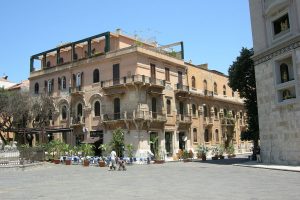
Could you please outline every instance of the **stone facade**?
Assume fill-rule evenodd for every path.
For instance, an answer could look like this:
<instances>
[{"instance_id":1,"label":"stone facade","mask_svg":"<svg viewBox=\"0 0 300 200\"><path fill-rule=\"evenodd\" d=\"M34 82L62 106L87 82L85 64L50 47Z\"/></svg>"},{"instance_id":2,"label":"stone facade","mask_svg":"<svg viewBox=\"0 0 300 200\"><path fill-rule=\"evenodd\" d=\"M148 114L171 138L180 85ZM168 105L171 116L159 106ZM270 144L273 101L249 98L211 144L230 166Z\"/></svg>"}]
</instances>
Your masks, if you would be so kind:
<instances>
[{"instance_id":1,"label":"stone facade","mask_svg":"<svg viewBox=\"0 0 300 200\"><path fill-rule=\"evenodd\" d=\"M100 39L93 37L73 43L35 55L31 57L30 90L32 95L49 94L55 99L56 111L53 115L52 125L67 128L72 128L72 132L55 134L54 137L61 138L67 142L74 145L78 142L94 142L105 143L109 142L112 136L112 131L119 127L125 130L125 143L132 143L137 150L147 150L151 148L150 137L158 136L161 149L166 152L168 157L173 157L181 149L194 149L199 144L213 145L221 144L228 134L232 134L236 150L249 149L248 143L240 142L240 131L246 128L245 122L246 118L242 101L227 85L228 78L219 72L209 70L204 66L197 66L184 62L182 50L178 52L169 52L153 44L144 43L120 33L110 33L100 34ZM227 116L224 112L233 117L235 123L230 125L225 123ZM212 94L213 83L218 83L217 89L218 93ZM33 60L40 60L41 68L37 69ZM193 76L197 84L192 88L190 82ZM204 92L202 82L207 79L207 88ZM204 116L204 105L207 109ZM176 43L183 48L182 43ZM223 94L224 86L226 94Z\"/></svg>"},{"instance_id":2,"label":"stone facade","mask_svg":"<svg viewBox=\"0 0 300 200\"><path fill-rule=\"evenodd\" d=\"M249 0L253 35L255 71L257 86L258 109L260 129L260 133L261 155L263 162L282 164L300 165L300 122L299 118L300 114L299 92L300 64L300 22L299 18L300 2L292 0L276 0L272 1L266 0Z\"/></svg>"}]
</instances>

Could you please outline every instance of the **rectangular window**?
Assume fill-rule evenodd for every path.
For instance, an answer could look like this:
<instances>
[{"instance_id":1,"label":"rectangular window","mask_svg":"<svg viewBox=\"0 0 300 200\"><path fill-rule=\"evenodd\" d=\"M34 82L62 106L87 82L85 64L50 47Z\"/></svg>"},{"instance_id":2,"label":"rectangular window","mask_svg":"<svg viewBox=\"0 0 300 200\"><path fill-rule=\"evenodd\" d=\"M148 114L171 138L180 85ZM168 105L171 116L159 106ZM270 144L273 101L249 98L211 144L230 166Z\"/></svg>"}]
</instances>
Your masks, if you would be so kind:
<instances>
[{"instance_id":1,"label":"rectangular window","mask_svg":"<svg viewBox=\"0 0 300 200\"><path fill-rule=\"evenodd\" d=\"M289 30L290 28L289 18L288 14L286 14L284 15L273 22L273 26L274 34L275 36L281 33Z\"/></svg>"},{"instance_id":2,"label":"rectangular window","mask_svg":"<svg viewBox=\"0 0 300 200\"><path fill-rule=\"evenodd\" d=\"M155 65L151 63L150 65L151 69L151 77L152 79L156 79L156 69Z\"/></svg>"},{"instance_id":3,"label":"rectangular window","mask_svg":"<svg viewBox=\"0 0 300 200\"><path fill-rule=\"evenodd\" d=\"M166 81L170 81L170 69L169 68L165 68L165 79Z\"/></svg>"},{"instance_id":4,"label":"rectangular window","mask_svg":"<svg viewBox=\"0 0 300 200\"><path fill-rule=\"evenodd\" d=\"M120 80L120 69L119 64L114 64L113 67L113 83L114 85L119 84Z\"/></svg>"}]
</instances>

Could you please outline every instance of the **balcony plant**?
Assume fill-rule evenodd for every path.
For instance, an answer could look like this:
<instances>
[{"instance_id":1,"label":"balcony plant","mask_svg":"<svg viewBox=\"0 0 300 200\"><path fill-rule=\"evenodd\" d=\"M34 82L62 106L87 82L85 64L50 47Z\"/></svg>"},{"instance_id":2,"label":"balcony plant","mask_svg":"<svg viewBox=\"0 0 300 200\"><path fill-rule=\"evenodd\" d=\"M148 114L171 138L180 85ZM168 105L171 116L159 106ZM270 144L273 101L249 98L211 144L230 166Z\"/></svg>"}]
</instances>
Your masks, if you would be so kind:
<instances>
[{"instance_id":1,"label":"balcony plant","mask_svg":"<svg viewBox=\"0 0 300 200\"><path fill-rule=\"evenodd\" d=\"M46 146L47 152L51 155L52 155L53 162L56 164L59 164L60 162L60 158L62 150L62 147L64 143L58 140L53 140L49 142Z\"/></svg>"},{"instance_id":2,"label":"balcony plant","mask_svg":"<svg viewBox=\"0 0 300 200\"><path fill-rule=\"evenodd\" d=\"M63 155L67 156L66 157L65 164L67 165L71 165L71 161L70 156L72 155L72 151L73 151L71 146L68 144L63 143L62 145Z\"/></svg>"},{"instance_id":3,"label":"balcony plant","mask_svg":"<svg viewBox=\"0 0 300 200\"><path fill-rule=\"evenodd\" d=\"M198 145L196 149L197 155L197 157L202 159L202 161L206 161L206 157L209 150L209 148L202 144L203 145Z\"/></svg>"},{"instance_id":4,"label":"balcony plant","mask_svg":"<svg viewBox=\"0 0 300 200\"><path fill-rule=\"evenodd\" d=\"M160 164L164 163L164 160L162 154L161 149L158 143L159 136L158 138L158 136L150 139L150 144L153 144L154 150L153 148L154 154L154 163L156 164Z\"/></svg>"},{"instance_id":5,"label":"balcony plant","mask_svg":"<svg viewBox=\"0 0 300 200\"><path fill-rule=\"evenodd\" d=\"M107 156L110 149L110 148L109 144L102 144L99 146L99 150L100 148L102 152L102 158L99 162L99 167L105 167L106 163L105 162Z\"/></svg>"}]
</instances>

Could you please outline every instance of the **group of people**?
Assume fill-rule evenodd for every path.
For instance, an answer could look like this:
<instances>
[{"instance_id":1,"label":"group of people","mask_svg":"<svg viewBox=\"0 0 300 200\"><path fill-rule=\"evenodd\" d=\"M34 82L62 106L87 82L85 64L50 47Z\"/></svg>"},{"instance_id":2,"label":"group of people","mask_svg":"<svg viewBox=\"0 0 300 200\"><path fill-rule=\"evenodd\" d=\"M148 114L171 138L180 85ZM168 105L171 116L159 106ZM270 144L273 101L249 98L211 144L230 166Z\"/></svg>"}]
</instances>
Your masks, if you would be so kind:
<instances>
[{"instance_id":1,"label":"group of people","mask_svg":"<svg viewBox=\"0 0 300 200\"><path fill-rule=\"evenodd\" d=\"M110 170L116 170L118 164L118 170L122 170L125 171L126 169L125 165L125 161L122 159L116 156L118 155L116 153L113 149L110 155L109 171Z\"/></svg>"}]
</instances>

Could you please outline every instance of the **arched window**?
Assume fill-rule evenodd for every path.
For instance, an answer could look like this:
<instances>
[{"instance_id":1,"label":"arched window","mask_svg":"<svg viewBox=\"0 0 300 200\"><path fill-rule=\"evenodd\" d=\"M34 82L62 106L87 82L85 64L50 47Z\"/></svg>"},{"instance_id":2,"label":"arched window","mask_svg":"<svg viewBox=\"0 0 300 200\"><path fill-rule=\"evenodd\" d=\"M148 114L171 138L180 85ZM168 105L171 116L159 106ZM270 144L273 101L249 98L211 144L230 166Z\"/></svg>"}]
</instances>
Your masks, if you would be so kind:
<instances>
[{"instance_id":1,"label":"arched window","mask_svg":"<svg viewBox=\"0 0 300 200\"><path fill-rule=\"evenodd\" d=\"M232 110L232 117L235 118L236 113L234 112L236 111Z\"/></svg>"},{"instance_id":2,"label":"arched window","mask_svg":"<svg viewBox=\"0 0 300 200\"><path fill-rule=\"evenodd\" d=\"M215 81L214 84L214 94L217 95L218 93L217 87L217 83Z\"/></svg>"},{"instance_id":3,"label":"arched window","mask_svg":"<svg viewBox=\"0 0 300 200\"><path fill-rule=\"evenodd\" d=\"M62 106L61 114L62 116L62 120L66 120L67 118L67 108L64 104L64 106Z\"/></svg>"},{"instance_id":4,"label":"arched window","mask_svg":"<svg viewBox=\"0 0 300 200\"><path fill-rule=\"evenodd\" d=\"M114 101L114 118L115 120L120 119L120 99L119 98L115 98Z\"/></svg>"},{"instance_id":5,"label":"arched window","mask_svg":"<svg viewBox=\"0 0 300 200\"><path fill-rule=\"evenodd\" d=\"M171 102L168 98L166 102L167 106L167 114L171 114Z\"/></svg>"},{"instance_id":6,"label":"arched window","mask_svg":"<svg viewBox=\"0 0 300 200\"><path fill-rule=\"evenodd\" d=\"M51 62L49 61L47 61L46 65L47 67L51 67Z\"/></svg>"},{"instance_id":7,"label":"arched window","mask_svg":"<svg viewBox=\"0 0 300 200\"><path fill-rule=\"evenodd\" d=\"M62 89L66 89L66 77L64 75L61 80L62 80Z\"/></svg>"},{"instance_id":8,"label":"arched window","mask_svg":"<svg viewBox=\"0 0 300 200\"><path fill-rule=\"evenodd\" d=\"M209 138L210 140L209 135L209 130L207 129L205 129L204 138L205 142L209 142Z\"/></svg>"},{"instance_id":9,"label":"arched window","mask_svg":"<svg viewBox=\"0 0 300 200\"><path fill-rule=\"evenodd\" d=\"M288 65L287 65L284 63L280 65L280 69L281 83L283 83L289 81L289 74Z\"/></svg>"},{"instance_id":10,"label":"arched window","mask_svg":"<svg viewBox=\"0 0 300 200\"><path fill-rule=\"evenodd\" d=\"M194 104L192 104L192 111L193 117L196 117L196 105Z\"/></svg>"},{"instance_id":11,"label":"arched window","mask_svg":"<svg viewBox=\"0 0 300 200\"><path fill-rule=\"evenodd\" d=\"M34 89L34 93L37 94L39 94L39 84L37 83L35 83Z\"/></svg>"},{"instance_id":12,"label":"arched window","mask_svg":"<svg viewBox=\"0 0 300 200\"><path fill-rule=\"evenodd\" d=\"M226 96L226 87L227 86L223 85L223 95Z\"/></svg>"},{"instance_id":13,"label":"arched window","mask_svg":"<svg viewBox=\"0 0 300 200\"><path fill-rule=\"evenodd\" d=\"M93 83L95 83L99 82L99 69L95 69L93 72Z\"/></svg>"},{"instance_id":14,"label":"arched window","mask_svg":"<svg viewBox=\"0 0 300 200\"><path fill-rule=\"evenodd\" d=\"M196 88L196 80L194 76L192 76L192 88Z\"/></svg>"},{"instance_id":15,"label":"arched window","mask_svg":"<svg viewBox=\"0 0 300 200\"><path fill-rule=\"evenodd\" d=\"M54 79L50 79L52 80L48 80L48 85L47 83L48 89L48 93L52 93L53 91L54 83Z\"/></svg>"},{"instance_id":16,"label":"arched window","mask_svg":"<svg viewBox=\"0 0 300 200\"><path fill-rule=\"evenodd\" d=\"M197 130L195 127L193 130L193 142L196 143L197 143L198 139L197 134Z\"/></svg>"},{"instance_id":17,"label":"arched window","mask_svg":"<svg viewBox=\"0 0 300 200\"><path fill-rule=\"evenodd\" d=\"M98 101L97 100L94 104L94 115L96 116L100 116L100 102Z\"/></svg>"},{"instance_id":18,"label":"arched window","mask_svg":"<svg viewBox=\"0 0 300 200\"><path fill-rule=\"evenodd\" d=\"M215 131L215 138L216 142L219 142L219 132L217 128Z\"/></svg>"},{"instance_id":19,"label":"arched window","mask_svg":"<svg viewBox=\"0 0 300 200\"><path fill-rule=\"evenodd\" d=\"M203 82L203 87L204 91L207 91L207 81L205 79Z\"/></svg>"},{"instance_id":20,"label":"arched window","mask_svg":"<svg viewBox=\"0 0 300 200\"><path fill-rule=\"evenodd\" d=\"M80 102L77 106L77 116L79 117L83 116L82 113L82 105Z\"/></svg>"},{"instance_id":21,"label":"arched window","mask_svg":"<svg viewBox=\"0 0 300 200\"><path fill-rule=\"evenodd\" d=\"M64 62L64 61L63 57L60 57L59 59L59 63L57 64L63 64Z\"/></svg>"},{"instance_id":22,"label":"arched window","mask_svg":"<svg viewBox=\"0 0 300 200\"><path fill-rule=\"evenodd\" d=\"M77 73L76 76L76 87L82 86L81 85L81 73Z\"/></svg>"}]
</instances>

